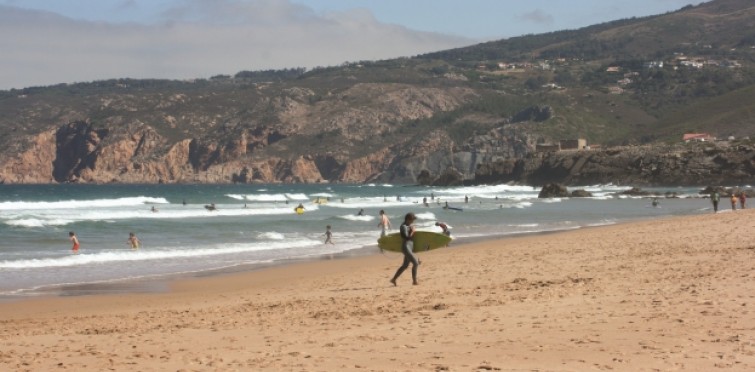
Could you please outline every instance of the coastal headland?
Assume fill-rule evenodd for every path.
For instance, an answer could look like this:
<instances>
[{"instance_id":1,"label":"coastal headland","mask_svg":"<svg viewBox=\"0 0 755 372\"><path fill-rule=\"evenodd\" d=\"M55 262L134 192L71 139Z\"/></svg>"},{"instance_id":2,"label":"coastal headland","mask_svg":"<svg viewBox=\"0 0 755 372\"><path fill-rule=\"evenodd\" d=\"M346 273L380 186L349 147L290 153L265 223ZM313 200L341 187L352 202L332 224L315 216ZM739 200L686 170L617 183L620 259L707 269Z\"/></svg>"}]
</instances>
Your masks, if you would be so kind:
<instances>
[{"instance_id":1,"label":"coastal headland","mask_svg":"<svg viewBox=\"0 0 755 372\"><path fill-rule=\"evenodd\" d=\"M401 255L391 254L309 262L243 273L188 279L174 282L166 293L37 298L1 304L0 369L18 371L63 370L138 370L142 371L249 370L298 370L444 371L497 370L580 371L589 370L650 371L661 370L708 371L722 369L742 371L755 369L755 239L755 213L751 210L677 217L459 245L423 254L418 287L405 275L394 288L388 280L401 262Z\"/></svg>"}]
</instances>

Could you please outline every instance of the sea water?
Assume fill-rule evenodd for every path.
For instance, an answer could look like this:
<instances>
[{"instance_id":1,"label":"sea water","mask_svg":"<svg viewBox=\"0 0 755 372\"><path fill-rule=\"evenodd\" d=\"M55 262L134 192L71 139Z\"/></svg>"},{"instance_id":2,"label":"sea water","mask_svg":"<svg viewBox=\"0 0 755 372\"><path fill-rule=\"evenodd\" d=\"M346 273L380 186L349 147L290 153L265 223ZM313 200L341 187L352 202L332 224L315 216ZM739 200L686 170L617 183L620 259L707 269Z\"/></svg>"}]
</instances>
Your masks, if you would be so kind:
<instances>
[{"instance_id":1,"label":"sea water","mask_svg":"<svg viewBox=\"0 0 755 372\"><path fill-rule=\"evenodd\" d=\"M395 233L407 212L414 212L419 219L415 223L420 230L440 232L435 221L443 221L452 227L453 236L459 240L574 229L610 224L628 220L710 212L710 203L700 198L696 188L657 189L652 191L677 193L679 198L661 200L660 206L652 207L650 199L620 195L627 187L608 185L582 187L593 194L592 198L537 199L538 189L526 186L421 187L376 184L364 185L277 185L0 185L0 296L20 296L56 293L56 289L94 284L131 282L221 270L246 269L298 259L325 257L346 252L377 251L376 240L380 234L378 213L382 208L390 218ZM81 244L79 254L72 254L68 231L75 231ZM332 225L334 246L323 244L326 225ZM139 249L132 249L127 240L131 231L143 242ZM299 216L293 209L301 203L306 211ZM205 209L208 204L215 204L216 210ZM445 209L445 205L463 210Z\"/></svg>"}]
</instances>

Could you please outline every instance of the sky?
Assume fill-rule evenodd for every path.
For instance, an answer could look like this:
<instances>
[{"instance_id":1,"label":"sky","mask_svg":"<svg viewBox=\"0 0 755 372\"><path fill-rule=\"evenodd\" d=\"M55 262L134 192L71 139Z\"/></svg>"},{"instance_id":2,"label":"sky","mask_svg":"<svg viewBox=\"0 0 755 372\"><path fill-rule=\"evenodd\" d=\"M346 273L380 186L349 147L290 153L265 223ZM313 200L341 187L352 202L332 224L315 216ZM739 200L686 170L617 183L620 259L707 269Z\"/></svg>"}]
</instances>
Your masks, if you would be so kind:
<instances>
[{"instance_id":1,"label":"sky","mask_svg":"<svg viewBox=\"0 0 755 372\"><path fill-rule=\"evenodd\" d=\"M527 34L578 28L618 19L664 13L691 4L700 4L701 0L305 0L0 0L0 90L119 78L189 79L210 77L221 74L232 75L240 71L340 65L340 63L410 56Z\"/></svg>"}]
</instances>

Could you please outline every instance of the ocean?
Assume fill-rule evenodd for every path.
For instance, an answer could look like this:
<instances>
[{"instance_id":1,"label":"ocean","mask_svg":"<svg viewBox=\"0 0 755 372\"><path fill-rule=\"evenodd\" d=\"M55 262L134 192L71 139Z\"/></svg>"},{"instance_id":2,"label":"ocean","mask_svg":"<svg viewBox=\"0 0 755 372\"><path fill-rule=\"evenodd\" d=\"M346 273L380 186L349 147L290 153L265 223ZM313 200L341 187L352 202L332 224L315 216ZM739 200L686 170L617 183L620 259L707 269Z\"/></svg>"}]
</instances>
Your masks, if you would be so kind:
<instances>
[{"instance_id":1,"label":"ocean","mask_svg":"<svg viewBox=\"0 0 755 372\"><path fill-rule=\"evenodd\" d=\"M0 298L43 295L84 294L109 288L144 289L167 278L255 268L297 260L325 258L337 255L377 252L376 240L380 235L378 213L382 208L388 214L395 233L407 212L416 213L418 229L440 232L434 223L441 220L451 226L454 239L458 241L583 228L633 220L712 212L709 201L699 197L697 188L688 187L651 189L645 191L676 192L679 198L661 198L658 207L651 206L651 199L618 195L629 187L610 185L578 187L594 193L592 198L537 199L538 189L526 186L423 187L375 184L363 185L276 185L0 185ZM81 244L79 254L72 254L68 231L75 231ZM127 240L131 231L143 242L139 249L133 251ZM334 245L323 245L326 225L332 225ZM301 203L306 211L299 216L293 209ZM204 207L214 203L217 209L211 212ZM445 204L462 210L444 209Z\"/></svg>"}]
</instances>

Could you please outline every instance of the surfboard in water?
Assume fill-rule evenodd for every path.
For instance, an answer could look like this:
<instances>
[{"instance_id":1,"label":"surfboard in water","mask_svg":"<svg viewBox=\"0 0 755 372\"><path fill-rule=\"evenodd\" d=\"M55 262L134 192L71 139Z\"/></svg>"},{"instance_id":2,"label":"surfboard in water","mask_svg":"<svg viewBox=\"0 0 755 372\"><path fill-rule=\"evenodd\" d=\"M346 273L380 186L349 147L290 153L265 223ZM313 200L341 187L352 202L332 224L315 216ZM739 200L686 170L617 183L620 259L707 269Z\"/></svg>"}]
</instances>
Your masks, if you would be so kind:
<instances>
[{"instance_id":1,"label":"surfboard in water","mask_svg":"<svg viewBox=\"0 0 755 372\"><path fill-rule=\"evenodd\" d=\"M416 231L413 240L414 243L413 252L422 252L447 246L452 240L449 236L439 233L423 231ZM400 233L395 233L384 236L378 239L378 246L384 250L396 252L401 252L402 240Z\"/></svg>"}]
</instances>

